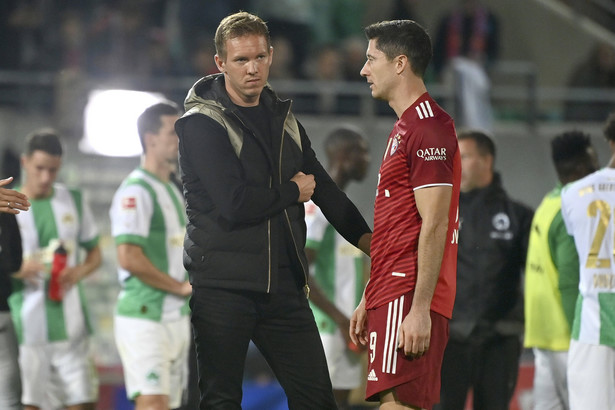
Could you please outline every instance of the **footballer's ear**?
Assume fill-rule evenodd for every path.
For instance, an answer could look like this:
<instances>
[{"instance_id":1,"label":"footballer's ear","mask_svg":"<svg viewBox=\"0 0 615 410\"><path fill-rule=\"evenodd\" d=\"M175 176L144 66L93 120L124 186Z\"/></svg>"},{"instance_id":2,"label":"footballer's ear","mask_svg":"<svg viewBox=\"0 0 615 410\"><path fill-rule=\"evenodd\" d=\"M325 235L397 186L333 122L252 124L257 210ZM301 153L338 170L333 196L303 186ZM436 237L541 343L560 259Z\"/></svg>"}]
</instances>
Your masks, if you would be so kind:
<instances>
[{"instance_id":1,"label":"footballer's ear","mask_svg":"<svg viewBox=\"0 0 615 410\"><path fill-rule=\"evenodd\" d=\"M411 70L410 62L409 61L407 57L407 56L402 54L394 58L396 69L397 74L401 74L404 70L409 69Z\"/></svg>"}]
</instances>

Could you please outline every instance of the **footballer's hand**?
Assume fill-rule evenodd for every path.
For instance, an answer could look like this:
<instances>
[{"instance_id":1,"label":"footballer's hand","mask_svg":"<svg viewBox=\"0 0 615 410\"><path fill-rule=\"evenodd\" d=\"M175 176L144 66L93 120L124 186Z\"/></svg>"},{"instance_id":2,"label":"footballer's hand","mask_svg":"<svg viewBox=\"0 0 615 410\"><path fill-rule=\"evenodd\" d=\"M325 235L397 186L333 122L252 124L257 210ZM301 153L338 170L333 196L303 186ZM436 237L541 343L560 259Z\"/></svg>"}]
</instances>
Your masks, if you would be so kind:
<instances>
[{"instance_id":1,"label":"footballer's hand","mask_svg":"<svg viewBox=\"0 0 615 410\"><path fill-rule=\"evenodd\" d=\"M367 334L367 319L365 305L365 300L363 297L361 301L353 313L350 320L349 333L350 338L353 343L358 346L366 346L368 341Z\"/></svg>"},{"instance_id":2,"label":"footballer's hand","mask_svg":"<svg viewBox=\"0 0 615 410\"><path fill-rule=\"evenodd\" d=\"M182 296L187 297L192 295L192 286L189 281L185 281L181 283L180 291L178 292L179 296Z\"/></svg>"},{"instance_id":3,"label":"footballer's hand","mask_svg":"<svg viewBox=\"0 0 615 410\"><path fill-rule=\"evenodd\" d=\"M398 349L403 350L404 354L411 359L420 358L429 349L431 333L431 319L429 309L420 311L412 307L404 319L399 330L399 340Z\"/></svg>"}]
</instances>

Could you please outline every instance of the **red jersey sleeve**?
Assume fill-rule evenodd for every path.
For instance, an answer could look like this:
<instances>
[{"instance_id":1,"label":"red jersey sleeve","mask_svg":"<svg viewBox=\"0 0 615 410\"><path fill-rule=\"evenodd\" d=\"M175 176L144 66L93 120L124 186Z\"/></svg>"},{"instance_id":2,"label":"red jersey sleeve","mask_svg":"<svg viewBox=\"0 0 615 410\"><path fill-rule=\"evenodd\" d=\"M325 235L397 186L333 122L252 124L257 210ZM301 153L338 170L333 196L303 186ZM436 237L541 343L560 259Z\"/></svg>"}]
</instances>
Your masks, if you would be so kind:
<instances>
[{"instance_id":1,"label":"red jersey sleeve","mask_svg":"<svg viewBox=\"0 0 615 410\"><path fill-rule=\"evenodd\" d=\"M412 131L412 136L407 141L407 160L410 172L409 175L411 186L415 189L431 185L453 185L453 159L458 147L456 135L452 125L438 123L434 121L430 121L430 123L425 125Z\"/></svg>"}]
</instances>

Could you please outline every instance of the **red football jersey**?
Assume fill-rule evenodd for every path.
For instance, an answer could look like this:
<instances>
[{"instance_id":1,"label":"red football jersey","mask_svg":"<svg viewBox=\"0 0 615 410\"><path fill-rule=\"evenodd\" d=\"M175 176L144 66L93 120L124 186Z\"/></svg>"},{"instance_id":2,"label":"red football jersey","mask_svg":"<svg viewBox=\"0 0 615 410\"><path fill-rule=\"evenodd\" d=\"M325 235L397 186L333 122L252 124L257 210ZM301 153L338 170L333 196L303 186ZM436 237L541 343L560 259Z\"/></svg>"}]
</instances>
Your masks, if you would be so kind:
<instances>
[{"instance_id":1,"label":"red football jersey","mask_svg":"<svg viewBox=\"0 0 615 410\"><path fill-rule=\"evenodd\" d=\"M371 269L370 280L365 293L367 309L376 308L414 289L417 277L418 240L422 222L415 201L414 190L432 186L445 185L452 186L453 190L449 212L449 223L445 248L438 281L432 301L431 309L449 319L452 315L456 286L459 190L461 174L461 162L453 120L426 92L402 114L390 134L379 173L375 203L374 226L371 248Z\"/></svg>"}]
</instances>

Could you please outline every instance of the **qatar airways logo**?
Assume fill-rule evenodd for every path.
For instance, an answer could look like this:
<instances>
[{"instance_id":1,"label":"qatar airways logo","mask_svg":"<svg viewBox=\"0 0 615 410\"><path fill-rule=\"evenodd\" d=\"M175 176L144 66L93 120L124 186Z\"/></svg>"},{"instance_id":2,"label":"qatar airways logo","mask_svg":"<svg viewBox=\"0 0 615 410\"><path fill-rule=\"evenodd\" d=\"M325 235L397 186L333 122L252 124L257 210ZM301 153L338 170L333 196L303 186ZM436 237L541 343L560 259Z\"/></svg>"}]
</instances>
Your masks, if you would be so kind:
<instances>
[{"instance_id":1,"label":"qatar airways logo","mask_svg":"<svg viewBox=\"0 0 615 410\"><path fill-rule=\"evenodd\" d=\"M418 149L416 153L418 157L426 161L442 160L446 160L446 148L427 148L423 149Z\"/></svg>"}]
</instances>

